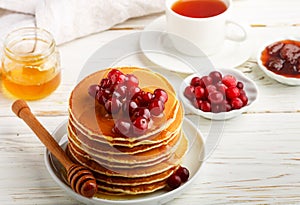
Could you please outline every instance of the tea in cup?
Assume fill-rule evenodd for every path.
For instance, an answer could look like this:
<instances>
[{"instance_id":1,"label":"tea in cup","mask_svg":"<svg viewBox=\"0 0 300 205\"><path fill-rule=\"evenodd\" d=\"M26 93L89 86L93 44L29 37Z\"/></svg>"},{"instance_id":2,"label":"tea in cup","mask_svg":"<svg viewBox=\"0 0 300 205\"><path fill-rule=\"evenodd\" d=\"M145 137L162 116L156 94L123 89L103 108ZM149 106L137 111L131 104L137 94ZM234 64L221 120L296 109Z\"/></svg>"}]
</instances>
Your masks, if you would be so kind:
<instances>
[{"instance_id":1,"label":"tea in cup","mask_svg":"<svg viewBox=\"0 0 300 205\"><path fill-rule=\"evenodd\" d=\"M238 42L244 41L247 37L247 33L244 27L237 23L228 19L228 14L231 8L232 2L231 0L166 0L166 20L167 24L166 29L170 36L175 48L182 53L194 56L205 55L212 55L222 48L226 40L230 40ZM236 27L235 29L240 31L234 34L226 32L229 27ZM190 43L194 45L192 47Z\"/></svg>"}]
</instances>

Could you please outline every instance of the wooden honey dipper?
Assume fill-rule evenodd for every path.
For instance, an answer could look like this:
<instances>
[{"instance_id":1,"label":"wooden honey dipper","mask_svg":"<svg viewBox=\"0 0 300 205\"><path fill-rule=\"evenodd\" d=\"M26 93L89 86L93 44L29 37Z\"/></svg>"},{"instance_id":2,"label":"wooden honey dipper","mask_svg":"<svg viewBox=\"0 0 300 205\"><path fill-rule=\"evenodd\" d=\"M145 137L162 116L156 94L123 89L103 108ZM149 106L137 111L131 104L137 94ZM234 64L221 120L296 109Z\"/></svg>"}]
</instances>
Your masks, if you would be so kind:
<instances>
[{"instance_id":1,"label":"wooden honey dipper","mask_svg":"<svg viewBox=\"0 0 300 205\"><path fill-rule=\"evenodd\" d=\"M88 197L93 197L97 191L97 187L96 180L93 175L92 172L85 167L74 163L70 160L66 154L50 134L36 118L31 111L27 103L23 100L18 100L13 103L12 108L13 112L27 124L37 136L40 140L56 158L57 158L67 171L67 177L72 189L83 196Z\"/></svg>"}]
</instances>

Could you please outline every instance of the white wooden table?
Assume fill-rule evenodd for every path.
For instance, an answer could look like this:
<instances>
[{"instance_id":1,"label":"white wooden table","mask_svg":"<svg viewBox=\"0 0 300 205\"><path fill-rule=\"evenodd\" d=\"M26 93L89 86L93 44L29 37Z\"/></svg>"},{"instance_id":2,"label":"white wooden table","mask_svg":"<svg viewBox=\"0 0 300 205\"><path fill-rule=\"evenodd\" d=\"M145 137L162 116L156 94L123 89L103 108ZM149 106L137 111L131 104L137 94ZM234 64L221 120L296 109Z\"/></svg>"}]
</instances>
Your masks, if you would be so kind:
<instances>
[{"instance_id":1,"label":"white wooden table","mask_svg":"<svg viewBox=\"0 0 300 205\"><path fill-rule=\"evenodd\" d=\"M258 47L264 42L273 38L291 36L300 37L300 0L233 0L233 18L242 21L247 25L251 24L249 38L252 42L253 53L249 60L237 68L255 81L260 91L258 103L242 116L226 121L222 137L216 149L202 168L200 176L197 180L188 190L168 204L291 204L300 204L300 97L300 87L293 87L282 85L264 75L257 66L255 58ZM10 111L12 100L4 97L0 91L0 204L81 204L69 196L54 182L45 168L43 156L44 148L27 126ZM45 99L38 101L28 102L34 113L50 132L54 130L60 122L67 118L68 96L76 83L77 77L82 67L90 55L102 45L123 35L140 31L153 20L164 14L157 14L129 20L107 31L92 35L60 46L63 71L62 83L55 93ZM203 133L207 133L210 129L211 121L199 118ZM143 58L138 62L132 62L132 65L143 62Z\"/></svg>"}]
</instances>

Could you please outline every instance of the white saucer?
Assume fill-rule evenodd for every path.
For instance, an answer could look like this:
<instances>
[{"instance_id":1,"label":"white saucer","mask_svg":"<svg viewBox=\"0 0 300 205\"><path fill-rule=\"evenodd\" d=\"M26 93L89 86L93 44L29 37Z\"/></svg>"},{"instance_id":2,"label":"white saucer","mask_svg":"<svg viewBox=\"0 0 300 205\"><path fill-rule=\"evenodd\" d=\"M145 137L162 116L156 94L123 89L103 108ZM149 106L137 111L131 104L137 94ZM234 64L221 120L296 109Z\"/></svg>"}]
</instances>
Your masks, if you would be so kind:
<instances>
[{"instance_id":1,"label":"white saucer","mask_svg":"<svg viewBox=\"0 0 300 205\"><path fill-rule=\"evenodd\" d=\"M163 204L173 199L183 192L187 188L193 183L199 174L201 168L203 164L205 152L203 135L201 133L195 126L192 122L187 119L184 119L183 124L183 130L188 138L189 146L186 154L183 160L182 165L188 168L190 173L190 177L188 181L180 186L180 187L172 191L160 190L153 193L128 197L124 196L112 197L107 195L103 195L98 197L88 198L82 196L74 192L69 186L67 182L64 169L55 157L46 149L44 158L45 160L46 167L51 176L58 185L63 189L71 196L79 201L86 204L99 205L116 205L114 204L123 205L139 205L141 204L146 205L159 204ZM58 141L61 147L65 149L67 142L67 121L62 122L51 135Z\"/></svg>"},{"instance_id":2,"label":"white saucer","mask_svg":"<svg viewBox=\"0 0 300 205\"><path fill-rule=\"evenodd\" d=\"M147 35L147 38L141 37L140 44L141 49L149 60L165 69L172 71L191 74L196 71L180 59L186 59L188 55L185 55L176 50L172 45L166 34L165 29L166 25L165 16L162 16L152 22L146 27L145 27L144 31L160 31L156 36L152 34L152 38ZM252 52L251 45L248 39L242 42L237 42L226 40L224 45L222 49L217 53L213 55L205 57L193 57L189 56L188 58L197 58L199 62L204 61L206 65L208 60L215 68L221 68L223 67L230 68L238 66L248 60ZM161 53L157 52L148 52L152 49L161 51ZM202 60L198 58L200 58L206 58Z\"/></svg>"}]
</instances>

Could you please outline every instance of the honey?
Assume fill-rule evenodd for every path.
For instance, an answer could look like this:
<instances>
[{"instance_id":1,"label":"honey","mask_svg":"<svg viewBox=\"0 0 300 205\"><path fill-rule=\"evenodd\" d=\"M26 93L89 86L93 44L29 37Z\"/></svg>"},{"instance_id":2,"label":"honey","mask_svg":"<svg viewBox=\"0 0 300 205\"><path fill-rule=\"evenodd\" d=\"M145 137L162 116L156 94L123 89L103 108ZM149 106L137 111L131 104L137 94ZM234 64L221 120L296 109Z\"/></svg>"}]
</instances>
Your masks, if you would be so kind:
<instances>
[{"instance_id":1,"label":"honey","mask_svg":"<svg viewBox=\"0 0 300 205\"><path fill-rule=\"evenodd\" d=\"M57 88L60 83L61 76L60 72L56 74L52 72L55 69L51 69L46 71L41 71L35 68L29 68L23 67L15 69L8 72L3 76L2 83L4 91L9 96L8 92L9 93L18 98L32 100L43 98L47 96L51 93Z\"/></svg>"},{"instance_id":2,"label":"honey","mask_svg":"<svg viewBox=\"0 0 300 205\"><path fill-rule=\"evenodd\" d=\"M2 58L2 85L3 93L8 96L28 100L34 100L44 98L53 92L59 85L61 80L60 61L59 56L53 38L47 31L36 28L25 28L13 32L7 36L4 46L4 54Z\"/></svg>"}]
</instances>

